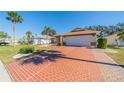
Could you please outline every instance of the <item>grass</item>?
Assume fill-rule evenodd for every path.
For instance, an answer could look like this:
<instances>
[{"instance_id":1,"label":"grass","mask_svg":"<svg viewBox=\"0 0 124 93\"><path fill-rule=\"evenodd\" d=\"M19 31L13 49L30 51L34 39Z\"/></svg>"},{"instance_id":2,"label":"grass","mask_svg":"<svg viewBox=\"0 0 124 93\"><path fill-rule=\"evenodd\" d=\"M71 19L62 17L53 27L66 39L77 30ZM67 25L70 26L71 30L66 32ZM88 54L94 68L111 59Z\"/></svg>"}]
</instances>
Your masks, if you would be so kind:
<instances>
[{"instance_id":1,"label":"grass","mask_svg":"<svg viewBox=\"0 0 124 93\"><path fill-rule=\"evenodd\" d=\"M111 58L115 60L118 64L124 66L124 48L117 48L119 49L110 48L112 49L118 52L119 53L107 53Z\"/></svg>"},{"instance_id":2,"label":"grass","mask_svg":"<svg viewBox=\"0 0 124 93\"><path fill-rule=\"evenodd\" d=\"M25 47L23 46L14 46L16 47L10 46L0 46L0 61L1 59L4 64L5 64L9 63L14 62L13 56L16 55L21 47ZM41 45L36 45L34 46L36 50L51 50L55 48L54 46L45 47L41 47Z\"/></svg>"}]
</instances>

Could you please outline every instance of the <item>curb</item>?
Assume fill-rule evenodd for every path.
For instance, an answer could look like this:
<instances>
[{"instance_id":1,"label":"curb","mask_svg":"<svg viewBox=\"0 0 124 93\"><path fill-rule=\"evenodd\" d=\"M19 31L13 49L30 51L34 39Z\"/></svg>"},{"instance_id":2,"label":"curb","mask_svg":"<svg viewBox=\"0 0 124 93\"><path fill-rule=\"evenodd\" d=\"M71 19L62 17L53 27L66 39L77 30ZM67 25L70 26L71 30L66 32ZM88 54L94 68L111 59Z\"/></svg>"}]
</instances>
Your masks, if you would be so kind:
<instances>
[{"instance_id":1,"label":"curb","mask_svg":"<svg viewBox=\"0 0 124 93\"><path fill-rule=\"evenodd\" d=\"M0 61L1 67L3 67L3 69L8 77L7 81L2 81L5 82L12 82L13 80L11 75L10 74L7 70L5 65L3 64L1 60Z\"/></svg>"},{"instance_id":2,"label":"curb","mask_svg":"<svg viewBox=\"0 0 124 93\"><path fill-rule=\"evenodd\" d=\"M3 64L6 70L6 71L10 77L12 82L14 82L15 81L10 73L7 68L6 65Z\"/></svg>"}]
</instances>

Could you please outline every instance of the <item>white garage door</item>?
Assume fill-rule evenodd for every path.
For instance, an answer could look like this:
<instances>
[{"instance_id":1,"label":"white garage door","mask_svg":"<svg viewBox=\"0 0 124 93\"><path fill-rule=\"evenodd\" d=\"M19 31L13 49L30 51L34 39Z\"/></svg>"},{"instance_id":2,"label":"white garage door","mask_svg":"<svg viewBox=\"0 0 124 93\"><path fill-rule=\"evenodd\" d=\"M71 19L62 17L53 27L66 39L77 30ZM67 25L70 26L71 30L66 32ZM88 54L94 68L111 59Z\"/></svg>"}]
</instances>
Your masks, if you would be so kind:
<instances>
[{"instance_id":1,"label":"white garage door","mask_svg":"<svg viewBox=\"0 0 124 93\"><path fill-rule=\"evenodd\" d=\"M90 42L97 40L96 39L96 37L91 35L87 35L85 36L71 36L65 37L65 39L66 45L70 45L81 46L90 46Z\"/></svg>"}]
</instances>

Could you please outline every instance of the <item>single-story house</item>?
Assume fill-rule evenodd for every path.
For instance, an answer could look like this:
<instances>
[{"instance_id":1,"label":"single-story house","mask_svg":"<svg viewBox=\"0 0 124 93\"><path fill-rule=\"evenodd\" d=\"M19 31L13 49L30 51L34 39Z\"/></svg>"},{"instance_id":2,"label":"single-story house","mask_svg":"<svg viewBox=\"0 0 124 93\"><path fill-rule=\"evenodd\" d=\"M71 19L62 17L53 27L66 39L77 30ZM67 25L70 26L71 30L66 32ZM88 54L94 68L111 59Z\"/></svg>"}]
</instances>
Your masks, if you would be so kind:
<instances>
[{"instance_id":1,"label":"single-story house","mask_svg":"<svg viewBox=\"0 0 124 93\"><path fill-rule=\"evenodd\" d=\"M99 31L85 30L78 28L74 29L73 31L66 33L65 33L61 35L57 35L56 38L57 40L55 41L60 42L63 40L64 43L65 41L65 45L69 45L80 46L90 46L88 47L92 46L96 46L97 38L97 36L95 35L97 35Z\"/></svg>"},{"instance_id":2,"label":"single-story house","mask_svg":"<svg viewBox=\"0 0 124 93\"><path fill-rule=\"evenodd\" d=\"M0 44L8 44L12 41L11 40L10 38L0 38Z\"/></svg>"},{"instance_id":3,"label":"single-story house","mask_svg":"<svg viewBox=\"0 0 124 93\"><path fill-rule=\"evenodd\" d=\"M118 39L118 38L117 34L115 34L107 36L107 39L108 45L117 45L118 44L120 46L124 46L124 40Z\"/></svg>"},{"instance_id":4,"label":"single-story house","mask_svg":"<svg viewBox=\"0 0 124 93\"><path fill-rule=\"evenodd\" d=\"M51 38L53 37L46 35L41 35L33 37L33 39L32 40L34 45L41 44L47 44L51 43Z\"/></svg>"}]
</instances>

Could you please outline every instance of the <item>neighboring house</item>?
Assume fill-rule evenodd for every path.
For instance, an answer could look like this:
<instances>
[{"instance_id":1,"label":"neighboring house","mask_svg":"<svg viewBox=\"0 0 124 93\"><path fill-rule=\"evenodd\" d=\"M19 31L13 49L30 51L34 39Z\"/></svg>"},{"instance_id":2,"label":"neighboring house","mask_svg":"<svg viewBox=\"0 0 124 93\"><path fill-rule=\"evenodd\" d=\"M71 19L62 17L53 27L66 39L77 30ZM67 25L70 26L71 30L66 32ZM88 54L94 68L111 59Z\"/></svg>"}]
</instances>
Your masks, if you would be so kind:
<instances>
[{"instance_id":1,"label":"neighboring house","mask_svg":"<svg viewBox=\"0 0 124 93\"><path fill-rule=\"evenodd\" d=\"M96 35L97 35L99 31L85 30L78 28L70 32L66 33L65 33L61 35L56 36L57 38L56 42L57 40L57 42L61 42L61 38L65 43L67 45L82 46L92 46L92 43L95 42L95 47L96 45L97 39Z\"/></svg>"},{"instance_id":2,"label":"neighboring house","mask_svg":"<svg viewBox=\"0 0 124 93\"><path fill-rule=\"evenodd\" d=\"M0 38L0 45L4 44L5 45L10 43L11 42L10 38Z\"/></svg>"},{"instance_id":3,"label":"neighboring house","mask_svg":"<svg viewBox=\"0 0 124 93\"><path fill-rule=\"evenodd\" d=\"M0 42L6 42L6 38L0 38Z\"/></svg>"},{"instance_id":4,"label":"neighboring house","mask_svg":"<svg viewBox=\"0 0 124 93\"><path fill-rule=\"evenodd\" d=\"M9 38L0 38L0 42L3 42L10 43L11 39Z\"/></svg>"},{"instance_id":5,"label":"neighboring house","mask_svg":"<svg viewBox=\"0 0 124 93\"><path fill-rule=\"evenodd\" d=\"M109 35L107 38L108 45L117 45L118 44L120 46L124 46L124 40L122 40L118 39L117 34L112 34L114 35Z\"/></svg>"},{"instance_id":6,"label":"neighboring house","mask_svg":"<svg viewBox=\"0 0 124 93\"><path fill-rule=\"evenodd\" d=\"M47 44L51 43L51 38L53 37L46 35L41 35L33 37L33 39L32 40L34 45L41 44Z\"/></svg>"}]
</instances>

